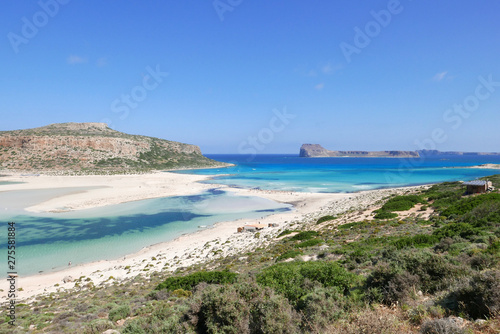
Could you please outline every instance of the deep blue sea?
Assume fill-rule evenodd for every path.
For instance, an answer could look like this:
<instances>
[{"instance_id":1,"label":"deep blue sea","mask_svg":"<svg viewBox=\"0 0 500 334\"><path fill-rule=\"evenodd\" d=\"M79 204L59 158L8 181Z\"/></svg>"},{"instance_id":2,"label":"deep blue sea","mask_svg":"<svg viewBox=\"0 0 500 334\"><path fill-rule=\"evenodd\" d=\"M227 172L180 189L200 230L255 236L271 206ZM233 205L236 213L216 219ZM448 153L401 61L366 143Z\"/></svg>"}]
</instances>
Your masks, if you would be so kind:
<instances>
[{"instance_id":1,"label":"deep blue sea","mask_svg":"<svg viewBox=\"0 0 500 334\"><path fill-rule=\"evenodd\" d=\"M463 156L454 157L446 156L437 156L414 159L384 158L302 158L295 155L259 155L255 156L235 155L207 155L211 159L235 164L235 167L212 169L178 171L182 173L213 175L214 177L209 183L230 185L238 187L309 192L354 192L364 190L425 184L449 181L471 180L481 177L494 174L500 174L500 170L459 168L489 163L500 164L500 157L477 156L473 157Z\"/></svg>"}]
</instances>

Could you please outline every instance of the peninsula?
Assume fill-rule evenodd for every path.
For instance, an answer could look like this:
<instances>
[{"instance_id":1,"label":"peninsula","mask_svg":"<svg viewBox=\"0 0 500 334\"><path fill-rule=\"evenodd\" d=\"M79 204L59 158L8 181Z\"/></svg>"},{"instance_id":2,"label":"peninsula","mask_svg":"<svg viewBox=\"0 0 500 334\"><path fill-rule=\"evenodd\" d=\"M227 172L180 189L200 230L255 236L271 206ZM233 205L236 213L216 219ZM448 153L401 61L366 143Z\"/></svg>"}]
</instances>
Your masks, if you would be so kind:
<instances>
[{"instance_id":1,"label":"peninsula","mask_svg":"<svg viewBox=\"0 0 500 334\"><path fill-rule=\"evenodd\" d=\"M86 174L110 174L141 173L153 170L160 170L184 168L200 168L222 166L227 164L214 161L202 155L198 146L146 136L126 134L109 128L105 123L61 123L30 129L0 132L0 169L14 171L71 173Z\"/></svg>"},{"instance_id":2,"label":"peninsula","mask_svg":"<svg viewBox=\"0 0 500 334\"><path fill-rule=\"evenodd\" d=\"M419 153L415 151L333 151L325 149L321 145L317 144L303 144L300 150L300 157L394 157L398 158L413 157L419 157Z\"/></svg>"},{"instance_id":3,"label":"peninsula","mask_svg":"<svg viewBox=\"0 0 500 334\"><path fill-rule=\"evenodd\" d=\"M328 150L317 144L303 144L300 149L300 157L370 157L383 158L387 157L394 158L417 158L423 156L425 157L434 156L500 156L500 153L496 152L472 152L450 151L427 150L407 151L336 151Z\"/></svg>"}]
</instances>

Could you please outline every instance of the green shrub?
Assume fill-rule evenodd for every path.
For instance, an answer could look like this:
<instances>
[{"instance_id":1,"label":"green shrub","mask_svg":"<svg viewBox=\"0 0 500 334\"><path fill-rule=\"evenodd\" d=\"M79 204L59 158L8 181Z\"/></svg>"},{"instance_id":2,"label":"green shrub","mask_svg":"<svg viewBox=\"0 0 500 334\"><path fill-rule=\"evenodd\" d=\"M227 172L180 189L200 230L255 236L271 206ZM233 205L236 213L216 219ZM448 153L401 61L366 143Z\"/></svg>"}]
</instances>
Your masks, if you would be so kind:
<instances>
[{"instance_id":1,"label":"green shrub","mask_svg":"<svg viewBox=\"0 0 500 334\"><path fill-rule=\"evenodd\" d=\"M168 291L172 291L180 289L186 290L190 290L200 283L203 282L211 284L217 284L234 283L236 280L238 274L226 271L201 271L186 276L178 277L170 277L156 287L155 290L167 289Z\"/></svg>"},{"instance_id":2,"label":"green shrub","mask_svg":"<svg viewBox=\"0 0 500 334\"><path fill-rule=\"evenodd\" d=\"M500 255L500 240L498 240L493 242L487 247L488 248L484 251L490 254L496 255Z\"/></svg>"},{"instance_id":3,"label":"green shrub","mask_svg":"<svg viewBox=\"0 0 500 334\"><path fill-rule=\"evenodd\" d=\"M309 330L315 329L324 332L328 325L348 315L353 307L352 303L349 298L345 296L335 288L315 287L312 291L308 293L299 300L299 307L305 319L306 324L308 324Z\"/></svg>"},{"instance_id":4,"label":"green shrub","mask_svg":"<svg viewBox=\"0 0 500 334\"><path fill-rule=\"evenodd\" d=\"M457 278L467 273L465 268L457 266L452 263L442 256L438 255L426 250L411 250L411 249L399 256L399 260L405 270L414 275L418 276L421 283L422 290L433 293L448 287L447 282Z\"/></svg>"},{"instance_id":5,"label":"green shrub","mask_svg":"<svg viewBox=\"0 0 500 334\"><path fill-rule=\"evenodd\" d=\"M467 223L450 223L435 230L432 234L440 240L444 238L452 238L458 236L462 238L469 238L478 234L480 230Z\"/></svg>"},{"instance_id":6,"label":"green shrub","mask_svg":"<svg viewBox=\"0 0 500 334\"><path fill-rule=\"evenodd\" d=\"M484 272L478 273L470 277L462 278L450 294L443 300L444 306L456 311L461 311L466 313L474 319L490 317L500 312L500 270L490 270Z\"/></svg>"},{"instance_id":7,"label":"green shrub","mask_svg":"<svg viewBox=\"0 0 500 334\"><path fill-rule=\"evenodd\" d=\"M155 334L166 333L179 334L189 332L193 332L191 324L185 321L189 311L189 306L182 304L172 304L167 302L163 302L156 306L152 313L146 316L140 316L131 321L127 321L124 328L121 333L124 334Z\"/></svg>"},{"instance_id":8,"label":"green shrub","mask_svg":"<svg viewBox=\"0 0 500 334\"><path fill-rule=\"evenodd\" d=\"M290 258L294 258L303 253L299 250L292 250L280 255L276 260L277 261L281 261Z\"/></svg>"},{"instance_id":9,"label":"green shrub","mask_svg":"<svg viewBox=\"0 0 500 334\"><path fill-rule=\"evenodd\" d=\"M348 272L336 263L332 262L310 261L312 262L293 262L277 264L263 270L257 277L257 282L263 286L267 286L284 295L294 306L302 296L307 295L308 289L304 286L305 280L319 283L326 287L336 287L345 294L356 280L356 276Z\"/></svg>"},{"instance_id":10,"label":"green shrub","mask_svg":"<svg viewBox=\"0 0 500 334\"><path fill-rule=\"evenodd\" d=\"M401 249L411 247L427 247L432 246L439 242L439 237L432 235L423 234L419 234L411 237L402 237L392 242L392 243L397 249Z\"/></svg>"},{"instance_id":11,"label":"green shrub","mask_svg":"<svg viewBox=\"0 0 500 334\"><path fill-rule=\"evenodd\" d=\"M422 197L418 195L406 195L402 196L396 196L390 199L382 206L381 211L406 211L412 208L415 204L420 203L424 201Z\"/></svg>"},{"instance_id":12,"label":"green shrub","mask_svg":"<svg viewBox=\"0 0 500 334\"><path fill-rule=\"evenodd\" d=\"M115 327L113 323L110 320L106 319L96 319L92 321L85 327L87 333L100 333L104 332L109 329L114 329Z\"/></svg>"},{"instance_id":13,"label":"green shrub","mask_svg":"<svg viewBox=\"0 0 500 334\"><path fill-rule=\"evenodd\" d=\"M480 205L484 205L484 203L488 203L500 202L500 194L492 193L477 196L464 198L456 202L441 213L442 216L448 217L453 215L460 216L472 211L472 210Z\"/></svg>"},{"instance_id":14,"label":"green shrub","mask_svg":"<svg viewBox=\"0 0 500 334\"><path fill-rule=\"evenodd\" d=\"M369 292L367 295L368 299L373 302L382 302L388 305L405 300L411 295L411 293L420 287L420 280L418 276L410 273L402 268L383 263L377 266L368 277L366 283L366 287Z\"/></svg>"},{"instance_id":15,"label":"green shrub","mask_svg":"<svg viewBox=\"0 0 500 334\"><path fill-rule=\"evenodd\" d=\"M377 210L378 211L376 215L373 217L376 219L392 219L398 217L398 214L387 211L383 211Z\"/></svg>"},{"instance_id":16,"label":"green shrub","mask_svg":"<svg viewBox=\"0 0 500 334\"><path fill-rule=\"evenodd\" d=\"M433 200L432 207L433 207L440 210L444 209L454 204L462 198L463 191L446 191L448 192L436 193L430 195L428 199L431 201Z\"/></svg>"},{"instance_id":17,"label":"green shrub","mask_svg":"<svg viewBox=\"0 0 500 334\"><path fill-rule=\"evenodd\" d=\"M198 332L209 333L297 333L299 317L285 298L275 294L270 290L259 286L251 282L243 282L245 283L222 286L213 285L205 288L194 297L198 301L192 305L193 319Z\"/></svg>"},{"instance_id":18,"label":"green shrub","mask_svg":"<svg viewBox=\"0 0 500 334\"><path fill-rule=\"evenodd\" d=\"M291 234L292 233L296 231L289 230L287 229L285 230L278 235L277 237L280 237Z\"/></svg>"},{"instance_id":19,"label":"green shrub","mask_svg":"<svg viewBox=\"0 0 500 334\"><path fill-rule=\"evenodd\" d=\"M315 246L324 242L323 241L322 239L310 239L312 240L307 240L300 243L296 245L296 247L301 248L303 248Z\"/></svg>"},{"instance_id":20,"label":"green shrub","mask_svg":"<svg viewBox=\"0 0 500 334\"><path fill-rule=\"evenodd\" d=\"M349 229L355 227L357 227L364 224L364 222L352 222L354 223L349 223L340 225L339 224L338 229ZM397 217L397 214L396 215Z\"/></svg>"},{"instance_id":21,"label":"green shrub","mask_svg":"<svg viewBox=\"0 0 500 334\"><path fill-rule=\"evenodd\" d=\"M118 320L124 319L130 315L130 307L127 305L120 305L110 310L108 318L112 321L114 322Z\"/></svg>"},{"instance_id":22,"label":"green shrub","mask_svg":"<svg viewBox=\"0 0 500 334\"><path fill-rule=\"evenodd\" d=\"M321 217L316 221L318 222L315 224L320 224L324 222L329 221L336 219L336 217L329 215Z\"/></svg>"},{"instance_id":23,"label":"green shrub","mask_svg":"<svg viewBox=\"0 0 500 334\"><path fill-rule=\"evenodd\" d=\"M184 298L189 297L193 294L192 293L191 291L187 291L182 289L177 289L172 292L172 295L178 298Z\"/></svg>"},{"instance_id":24,"label":"green shrub","mask_svg":"<svg viewBox=\"0 0 500 334\"><path fill-rule=\"evenodd\" d=\"M318 236L320 234L316 231L303 231L292 237L291 236L290 240L298 241L296 240L302 241L311 239L314 237Z\"/></svg>"}]
</instances>

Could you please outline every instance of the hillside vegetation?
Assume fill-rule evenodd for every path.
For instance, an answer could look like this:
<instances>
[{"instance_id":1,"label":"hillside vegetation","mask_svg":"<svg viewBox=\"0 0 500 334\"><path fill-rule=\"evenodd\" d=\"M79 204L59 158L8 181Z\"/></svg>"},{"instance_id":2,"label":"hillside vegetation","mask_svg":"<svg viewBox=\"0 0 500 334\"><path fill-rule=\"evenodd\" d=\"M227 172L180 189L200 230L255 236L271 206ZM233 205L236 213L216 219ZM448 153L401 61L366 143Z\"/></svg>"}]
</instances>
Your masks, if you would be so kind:
<instances>
[{"instance_id":1,"label":"hillside vegetation","mask_svg":"<svg viewBox=\"0 0 500 334\"><path fill-rule=\"evenodd\" d=\"M103 123L63 123L32 129L0 132L0 168L12 171L55 172L69 174L97 174L138 173L156 170L187 168L200 168L226 165L207 158L202 155L198 146L186 144L150 137L127 134L110 129Z\"/></svg>"},{"instance_id":2,"label":"hillside vegetation","mask_svg":"<svg viewBox=\"0 0 500 334\"><path fill-rule=\"evenodd\" d=\"M33 304L18 306L18 322L21 327L11 333L24 333L31 325L36 328L31 333L101 333L111 328L123 333L402 333L499 333L500 326L500 192L463 197L464 187L457 182L436 185L419 192L386 199L368 219L339 224L341 216L334 216L325 211L319 220L303 222L296 230L285 230L267 246L246 254L216 260L180 270L175 273L156 273L124 282L115 282L105 287L97 287L81 277L74 290L39 298ZM379 219L372 217L381 212L396 214L395 218ZM490 177L497 189L500 185L500 176ZM4 332L9 327L4 323L0 327Z\"/></svg>"}]
</instances>

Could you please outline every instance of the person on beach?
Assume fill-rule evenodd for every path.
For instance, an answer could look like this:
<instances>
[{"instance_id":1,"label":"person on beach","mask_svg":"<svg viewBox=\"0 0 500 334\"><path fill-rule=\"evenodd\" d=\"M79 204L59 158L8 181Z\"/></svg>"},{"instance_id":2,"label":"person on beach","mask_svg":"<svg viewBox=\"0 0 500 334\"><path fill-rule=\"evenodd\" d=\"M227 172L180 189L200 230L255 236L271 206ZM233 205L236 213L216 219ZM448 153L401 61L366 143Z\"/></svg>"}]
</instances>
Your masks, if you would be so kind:
<instances>
[{"instance_id":1,"label":"person on beach","mask_svg":"<svg viewBox=\"0 0 500 334\"><path fill-rule=\"evenodd\" d=\"M69 260L68 266L71 266L72 262L70 261Z\"/></svg>"}]
</instances>

